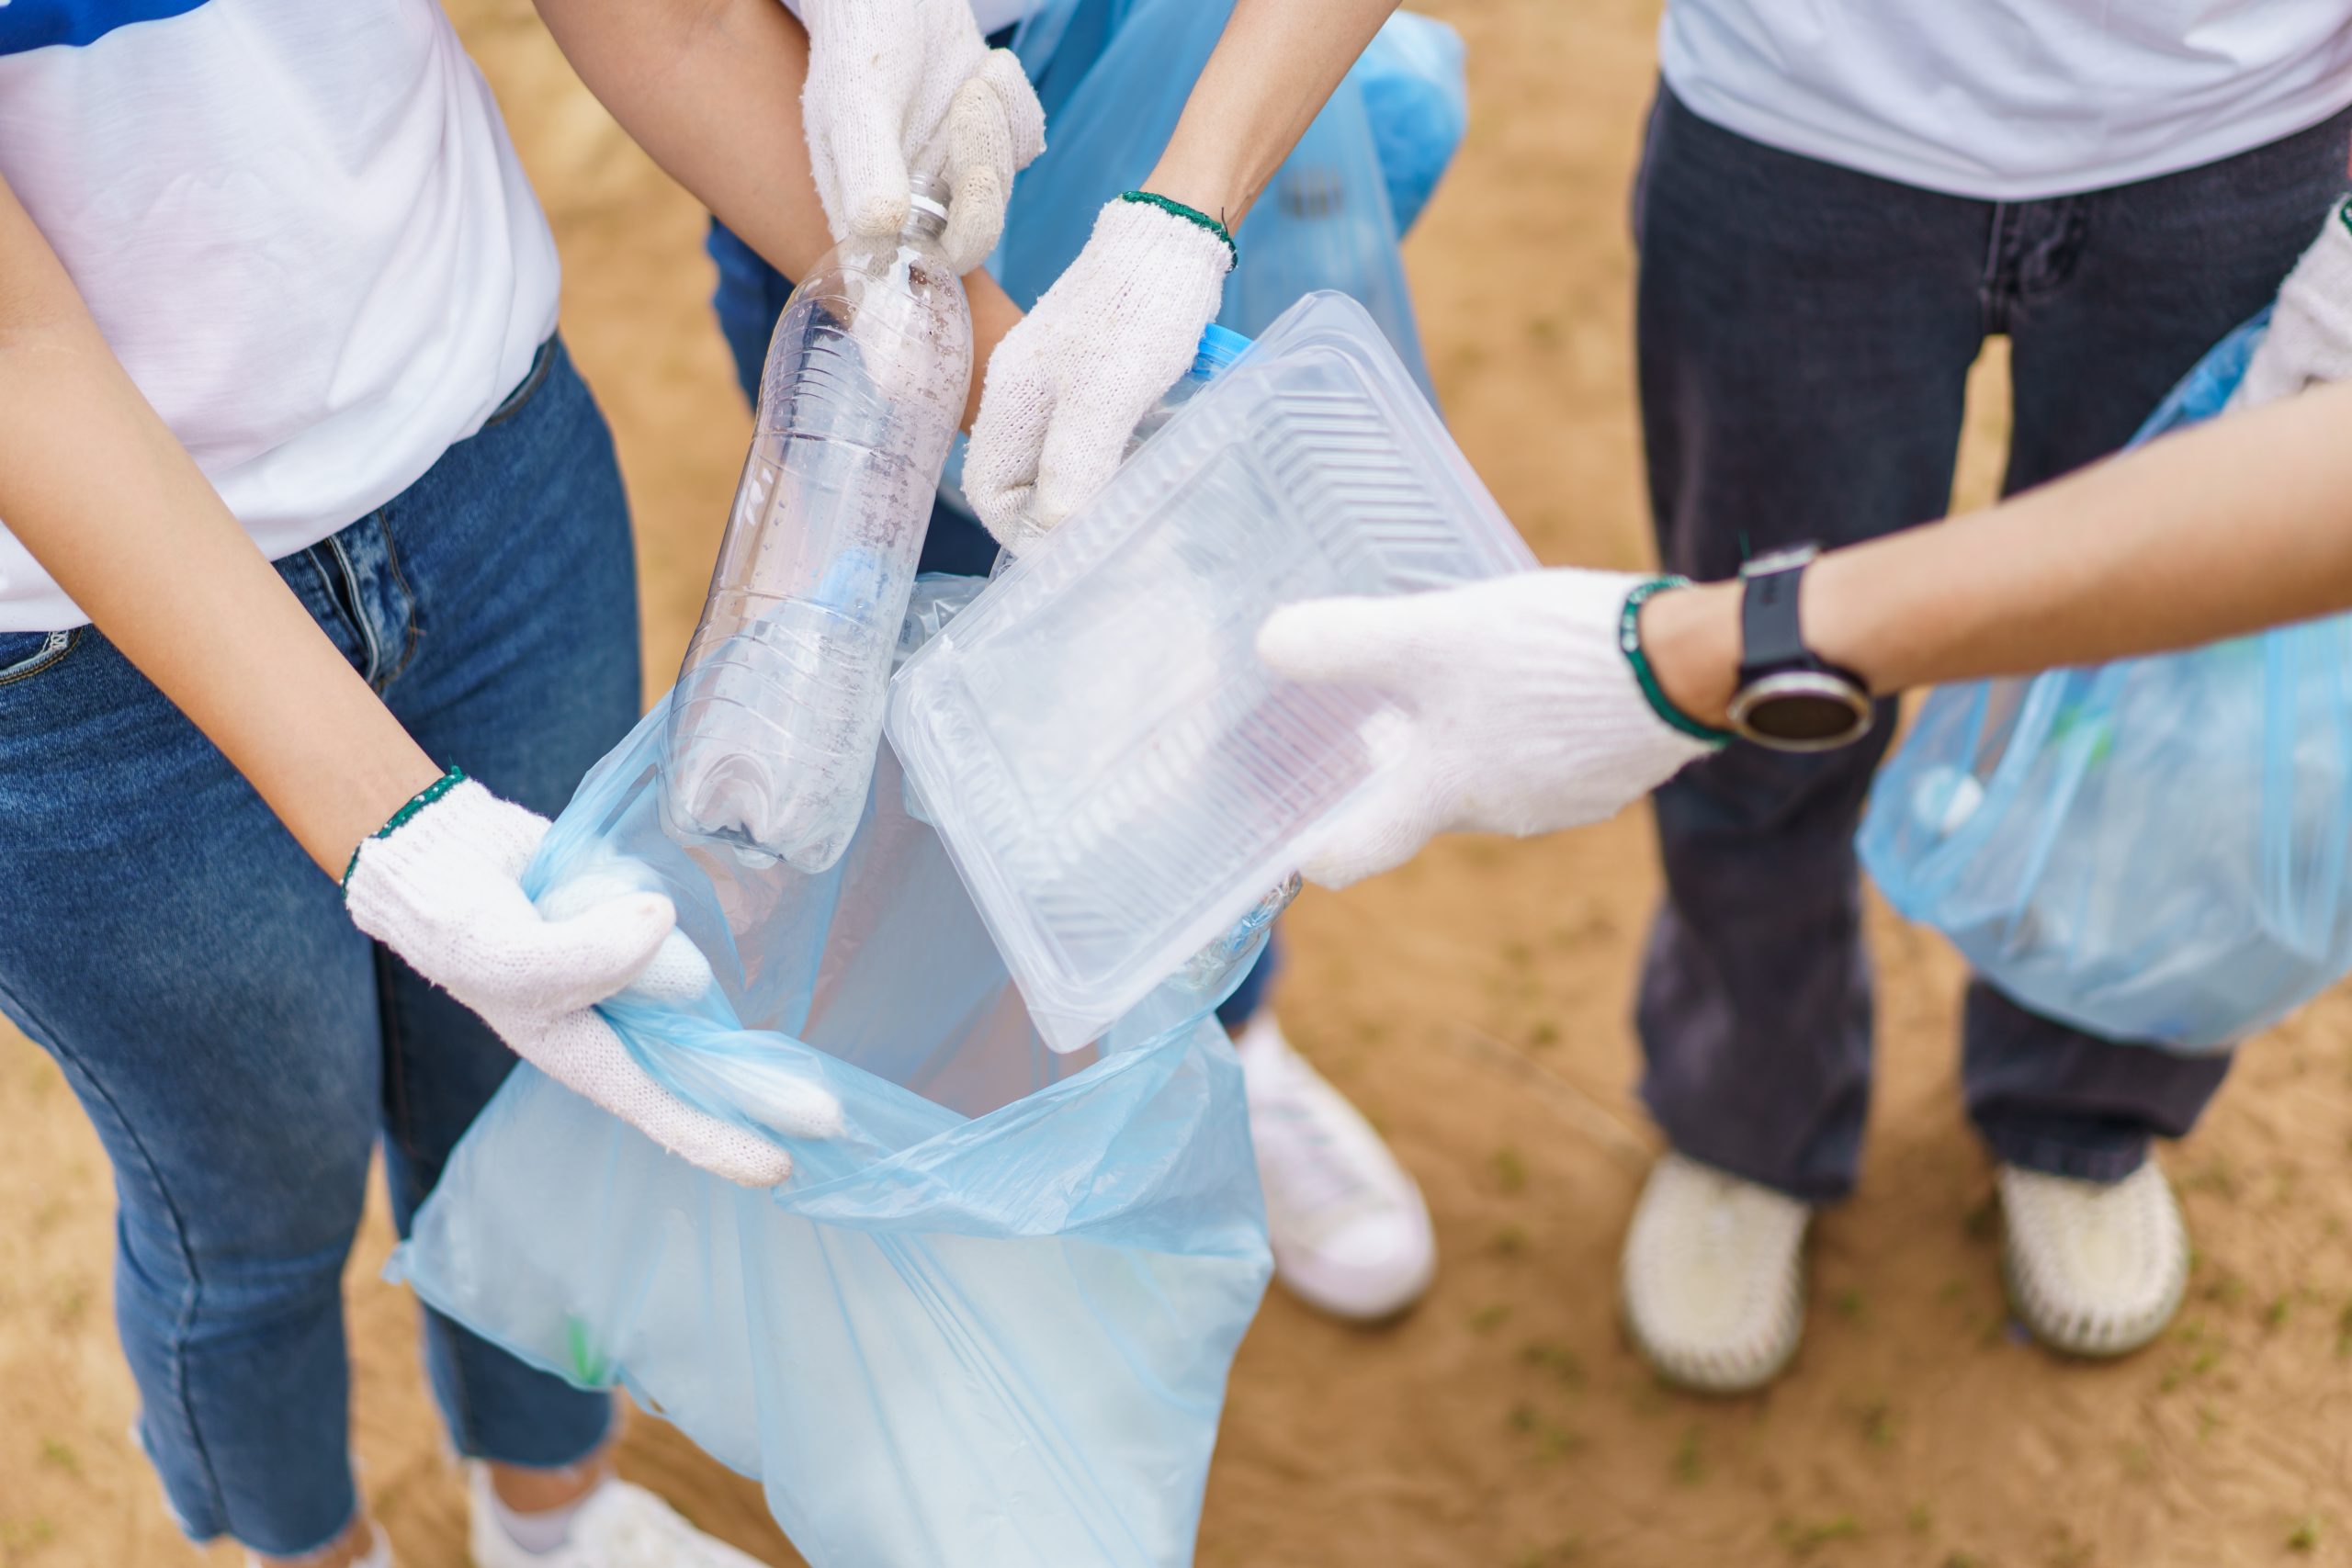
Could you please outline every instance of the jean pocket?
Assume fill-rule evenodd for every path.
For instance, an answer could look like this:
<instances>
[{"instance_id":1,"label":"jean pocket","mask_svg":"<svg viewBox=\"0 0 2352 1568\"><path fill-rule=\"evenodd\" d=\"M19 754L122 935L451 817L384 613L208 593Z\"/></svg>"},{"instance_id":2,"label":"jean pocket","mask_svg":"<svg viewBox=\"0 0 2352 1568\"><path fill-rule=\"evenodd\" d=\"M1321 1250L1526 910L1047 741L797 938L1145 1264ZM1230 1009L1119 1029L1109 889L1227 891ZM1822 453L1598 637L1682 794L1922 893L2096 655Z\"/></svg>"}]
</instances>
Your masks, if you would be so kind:
<instances>
[{"instance_id":1,"label":"jean pocket","mask_svg":"<svg viewBox=\"0 0 2352 1568\"><path fill-rule=\"evenodd\" d=\"M519 413L548 381L559 349L559 339L551 336L538 347L525 377L484 421L483 429L494 427Z\"/></svg>"},{"instance_id":2,"label":"jean pocket","mask_svg":"<svg viewBox=\"0 0 2352 1568\"><path fill-rule=\"evenodd\" d=\"M62 632L0 633L0 688L33 679L61 664L81 640L86 628L77 627Z\"/></svg>"}]
</instances>

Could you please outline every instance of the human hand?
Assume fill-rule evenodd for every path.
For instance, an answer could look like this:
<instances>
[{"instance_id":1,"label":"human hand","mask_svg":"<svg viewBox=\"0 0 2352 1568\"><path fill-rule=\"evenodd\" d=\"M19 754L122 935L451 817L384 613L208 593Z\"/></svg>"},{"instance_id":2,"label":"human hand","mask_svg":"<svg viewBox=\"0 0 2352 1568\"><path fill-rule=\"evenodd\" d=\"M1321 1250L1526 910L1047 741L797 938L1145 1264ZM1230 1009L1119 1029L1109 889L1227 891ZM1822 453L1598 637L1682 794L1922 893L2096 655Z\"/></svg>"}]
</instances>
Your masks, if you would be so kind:
<instances>
[{"instance_id":1,"label":"human hand","mask_svg":"<svg viewBox=\"0 0 2352 1568\"><path fill-rule=\"evenodd\" d=\"M817 188L834 237L894 237L907 222L911 179L937 174L949 187L948 218L941 246L958 275L978 267L997 243L1015 175L1044 150L1044 110L1012 51L987 48L966 0L802 0L801 16L809 36L810 56L803 99L803 120Z\"/></svg>"},{"instance_id":2,"label":"human hand","mask_svg":"<svg viewBox=\"0 0 2352 1568\"><path fill-rule=\"evenodd\" d=\"M2330 213L2317 240L2306 250L2280 288L2269 326L2228 406L2233 408L2258 406L2294 394L2313 384L2352 378L2352 201L2339 202Z\"/></svg>"},{"instance_id":3,"label":"human hand","mask_svg":"<svg viewBox=\"0 0 2352 1568\"><path fill-rule=\"evenodd\" d=\"M1258 653L1279 675L1301 682L1369 686L1404 710L1374 740L1382 773L1315 844L1304 875L1335 888L1405 863L1439 831L1473 830L1530 835L1605 820L1713 747L1663 722L1642 690L1620 641L1624 606L1640 576L1559 569L1510 576L1447 590L1390 597L1327 599L1284 606L1268 618L1258 637Z\"/></svg>"},{"instance_id":4,"label":"human hand","mask_svg":"<svg viewBox=\"0 0 2352 1568\"><path fill-rule=\"evenodd\" d=\"M1111 477L1136 424L1192 363L1202 333L1219 308L1223 280L1234 262L1230 242L1201 224L1148 204L1120 199L1105 205L1082 252L991 355L964 472L965 494L997 541L1016 555L1062 519Z\"/></svg>"},{"instance_id":5,"label":"human hand","mask_svg":"<svg viewBox=\"0 0 2352 1568\"><path fill-rule=\"evenodd\" d=\"M536 907L520 882L549 826L546 819L455 773L377 835L362 842L345 880L345 900L355 924L483 1018L518 1056L699 1168L748 1187L774 1187L789 1177L791 1158L766 1140L685 1104L647 1077L595 1006L628 989L657 1000L690 1000L713 983L707 964L675 926L672 902L608 866L557 886ZM842 1108L823 1088L809 1083L803 1093L763 1107L778 1132L820 1139L841 1132Z\"/></svg>"}]
</instances>

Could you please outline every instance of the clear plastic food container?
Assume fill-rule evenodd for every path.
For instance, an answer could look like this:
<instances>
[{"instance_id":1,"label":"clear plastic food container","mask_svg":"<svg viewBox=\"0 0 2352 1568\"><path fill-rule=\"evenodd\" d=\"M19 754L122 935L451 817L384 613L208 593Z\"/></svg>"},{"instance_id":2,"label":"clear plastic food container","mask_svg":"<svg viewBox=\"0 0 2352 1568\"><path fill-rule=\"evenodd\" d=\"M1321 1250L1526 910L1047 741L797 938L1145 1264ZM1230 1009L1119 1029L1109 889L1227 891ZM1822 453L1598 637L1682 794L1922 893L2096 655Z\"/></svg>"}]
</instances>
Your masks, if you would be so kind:
<instances>
[{"instance_id":1,"label":"clear plastic food container","mask_svg":"<svg viewBox=\"0 0 2352 1568\"><path fill-rule=\"evenodd\" d=\"M936 827L1049 1044L1080 1048L1241 919L1296 870L1318 829L1376 773L1372 733L1388 705L1371 690L1299 685L1276 679L1253 652L1257 628L1277 605L1324 595L1410 593L1536 566L1365 310L1344 295L1309 294L1171 417L1076 514L1012 566L903 667L893 682L888 728L921 810Z\"/></svg>"}]
</instances>

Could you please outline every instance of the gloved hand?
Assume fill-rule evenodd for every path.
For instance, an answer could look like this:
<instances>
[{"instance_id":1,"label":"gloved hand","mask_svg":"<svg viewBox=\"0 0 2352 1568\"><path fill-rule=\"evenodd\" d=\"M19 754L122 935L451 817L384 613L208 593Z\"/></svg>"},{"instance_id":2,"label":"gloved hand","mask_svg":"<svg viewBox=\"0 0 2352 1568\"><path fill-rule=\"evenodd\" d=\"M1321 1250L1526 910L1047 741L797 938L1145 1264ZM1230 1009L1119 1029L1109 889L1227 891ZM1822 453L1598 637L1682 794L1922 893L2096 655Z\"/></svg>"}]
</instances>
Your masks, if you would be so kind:
<instances>
[{"instance_id":1,"label":"gloved hand","mask_svg":"<svg viewBox=\"0 0 2352 1568\"><path fill-rule=\"evenodd\" d=\"M991 355L964 471L965 494L998 542L1016 554L1062 520L1115 470L1135 427L1193 362L1201 334L1219 308L1223 281L1235 261L1230 243L1203 225L1148 204L1118 199L1105 205L1083 250Z\"/></svg>"},{"instance_id":2,"label":"gloved hand","mask_svg":"<svg viewBox=\"0 0 2352 1568\"><path fill-rule=\"evenodd\" d=\"M1385 693L1405 709L1394 728L1374 738L1385 775L1316 842L1305 875L1334 888L1404 863L1441 830L1481 830L1529 835L1604 820L1713 748L1663 722L1645 698L1618 640L1626 596L1645 579L1627 574L1561 570L1510 576L1449 590L1392 597L1323 600L1285 606L1269 617L1257 638L1259 654L1277 673L1295 681L1368 686Z\"/></svg>"},{"instance_id":3,"label":"gloved hand","mask_svg":"<svg viewBox=\"0 0 2352 1568\"><path fill-rule=\"evenodd\" d=\"M1044 111L1012 52L987 48L967 0L804 0L799 9L810 40L809 66L802 98L805 131L819 194L834 236L886 238L898 234L908 218L910 175L942 175L950 190L943 249L959 275L979 265L997 243L1015 175L1044 148Z\"/></svg>"},{"instance_id":4,"label":"gloved hand","mask_svg":"<svg viewBox=\"0 0 2352 1568\"><path fill-rule=\"evenodd\" d=\"M594 1006L628 988L658 999L689 999L712 983L707 964L675 928L674 906L610 869L567 882L536 908L519 882L550 824L453 773L458 781L361 844L345 880L345 900L355 924L483 1018L517 1055L701 1168L749 1187L774 1187L789 1176L790 1157L771 1143L681 1102L646 1076ZM837 1134L842 1122L838 1100L812 1083L802 1099L774 1111L777 1131L811 1139Z\"/></svg>"},{"instance_id":5,"label":"gloved hand","mask_svg":"<svg viewBox=\"0 0 2352 1568\"><path fill-rule=\"evenodd\" d=\"M2269 326L2228 406L2233 408L2258 406L2298 392L2311 385L2352 378L2352 202L2340 202L2329 215L2319 237L2305 252L2281 287Z\"/></svg>"}]
</instances>

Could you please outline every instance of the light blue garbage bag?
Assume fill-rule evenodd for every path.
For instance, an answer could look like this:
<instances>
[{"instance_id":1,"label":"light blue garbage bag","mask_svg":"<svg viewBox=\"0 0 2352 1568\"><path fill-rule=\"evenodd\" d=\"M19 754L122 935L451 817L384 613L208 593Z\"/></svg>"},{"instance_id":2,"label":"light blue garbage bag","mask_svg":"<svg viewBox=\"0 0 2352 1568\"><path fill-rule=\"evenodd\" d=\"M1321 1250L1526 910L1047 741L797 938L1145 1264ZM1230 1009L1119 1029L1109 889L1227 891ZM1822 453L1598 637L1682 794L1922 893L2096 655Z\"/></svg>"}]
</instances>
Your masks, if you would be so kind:
<instances>
[{"instance_id":1,"label":"light blue garbage bag","mask_svg":"<svg viewBox=\"0 0 2352 1568\"><path fill-rule=\"evenodd\" d=\"M1466 134L1469 100L1463 39L1449 23L1401 9L1391 16L1364 51L1352 73L1362 91L1396 231L1408 233ZM1156 0L1045 0L1017 29L1012 43L1048 117L1050 125L1103 53L1110 39L1134 15ZM1219 27L1231 9L1229 3L1216 6Z\"/></svg>"},{"instance_id":2,"label":"light blue garbage bag","mask_svg":"<svg viewBox=\"0 0 2352 1568\"><path fill-rule=\"evenodd\" d=\"M1399 236L1419 214L1461 142L1468 118L1462 39L1447 24L1401 10L1390 17L1285 163L1237 237L1241 265L1227 281L1218 323L1253 337L1305 294L1328 288L1350 293L1365 305L1434 406L1435 400L1397 249ZM1083 246L1102 204L1146 181L1232 10L1232 0L1048 0L1018 28L1012 43L1047 110L1047 151L1017 178L1002 240L988 266L1024 310L1057 278ZM942 496L956 512L973 515L961 486L968 439L958 433L944 472Z\"/></svg>"},{"instance_id":3,"label":"light blue garbage bag","mask_svg":"<svg viewBox=\"0 0 2352 1568\"><path fill-rule=\"evenodd\" d=\"M1367 48L1355 69L1396 230L1399 234L1409 232L1466 134L1469 104L1463 40L1451 25L1401 9L1391 17Z\"/></svg>"},{"instance_id":4,"label":"light blue garbage bag","mask_svg":"<svg viewBox=\"0 0 2352 1568\"><path fill-rule=\"evenodd\" d=\"M691 1102L785 1145L797 1168L783 1188L754 1192L702 1173L527 1066L518 1068L461 1144L391 1268L428 1302L527 1361L586 1387L623 1387L730 1467L761 1480L776 1519L818 1568L1058 1568L1189 1564L1228 1366L1271 1272L1237 1061L1208 1012L1257 956L1265 919L1254 915L1090 1049L1062 1057L1045 1048L935 835L908 809L895 757L884 747L865 818L842 863L817 878L672 843L658 825L655 777L665 705L660 704L582 784L526 878L535 897L578 874L619 868L669 894L718 983L698 1003L661 1004L624 993L603 1010L647 1071ZM821 1079L842 1100L846 1127L836 1140L786 1140L761 1127L763 1100L792 1079ZM979 585L967 580L923 579L908 625L910 645Z\"/></svg>"},{"instance_id":5,"label":"light blue garbage bag","mask_svg":"<svg viewBox=\"0 0 2352 1568\"><path fill-rule=\"evenodd\" d=\"M2220 1047L2274 1021L2352 968L2352 618L2337 616L2174 654L1939 689L1923 704L1912 733L1876 783L1859 842L1865 863L1901 913L1942 930L1985 978L2027 1007L2109 1038L2151 1042L2187 1053ZM2267 311L2219 344L2151 417L2135 444L2220 412L2267 324Z\"/></svg>"},{"instance_id":6,"label":"light blue garbage bag","mask_svg":"<svg viewBox=\"0 0 2352 1568\"><path fill-rule=\"evenodd\" d=\"M1430 388L1397 247L1402 228L1390 191L1403 192L1416 214L1461 140L1467 96L1460 76L1460 41L1442 23L1400 15L1343 81L1236 234L1241 265L1227 282L1219 324L1254 337L1304 294L1327 288L1349 293L1366 305L1427 394ZM1015 49L1038 63L1041 97L1048 104L1047 150L1017 179L991 271L1018 304L1027 309L1079 254L1102 204L1147 181L1231 11L1233 0L1082 0L1045 12L1015 38ZM1376 129L1372 107L1389 111Z\"/></svg>"}]
</instances>

